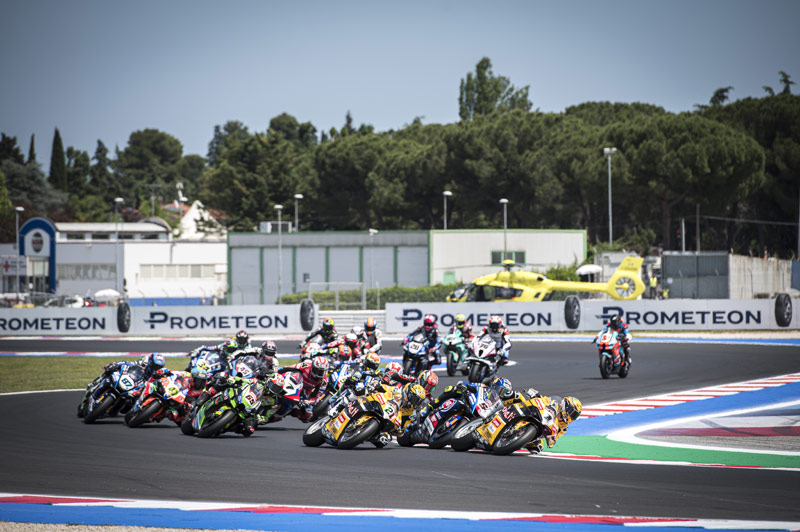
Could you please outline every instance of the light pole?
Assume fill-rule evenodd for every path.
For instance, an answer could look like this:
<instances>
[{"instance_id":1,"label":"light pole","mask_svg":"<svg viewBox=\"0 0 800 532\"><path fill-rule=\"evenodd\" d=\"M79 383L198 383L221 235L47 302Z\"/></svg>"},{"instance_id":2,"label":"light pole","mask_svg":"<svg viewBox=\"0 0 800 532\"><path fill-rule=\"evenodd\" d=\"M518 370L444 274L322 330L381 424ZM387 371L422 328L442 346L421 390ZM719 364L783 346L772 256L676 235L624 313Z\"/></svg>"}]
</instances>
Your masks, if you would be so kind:
<instances>
[{"instance_id":1,"label":"light pole","mask_svg":"<svg viewBox=\"0 0 800 532\"><path fill-rule=\"evenodd\" d=\"M379 230L371 228L368 230L370 237L370 288L374 287L373 268L373 260L374 240L374 236L379 233Z\"/></svg>"},{"instance_id":2,"label":"light pole","mask_svg":"<svg viewBox=\"0 0 800 532\"><path fill-rule=\"evenodd\" d=\"M15 287L17 294L16 299L19 304L19 293L20 275L19 260L20 256L19 237L19 219L20 213L24 212L24 208L20 206L15 207L16 223L16 255L17 253L15 269L16 272Z\"/></svg>"},{"instance_id":3,"label":"light pole","mask_svg":"<svg viewBox=\"0 0 800 532\"><path fill-rule=\"evenodd\" d=\"M115 238L115 287L118 293L122 294L122 289L120 285L120 277L119 272L120 268L119 253L119 240L118 217L118 208L124 203L124 199L120 197L116 197L114 200Z\"/></svg>"},{"instance_id":4,"label":"light pole","mask_svg":"<svg viewBox=\"0 0 800 532\"><path fill-rule=\"evenodd\" d=\"M609 221L609 244L611 244L613 240L612 221L612 199L611 176L611 161L612 155L616 153L617 150L614 146L609 148L604 148L603 152L608 158L608 199Z\"/></svg>"},{"instance_id":5,"label":"light pole","mask_svg":"<svg viewBox=\"0 0 800 532\"><path fill-rule=\"evenodd\" d=\"M295 206L295 231L293 232L299 232L299 200L303 199L303 195L299 193L295 193L297 194L294 194Z\"/></svg>"},{"instance_id":6,"label":"light pole","mask_svg":"<svg viewBox=\"0 0 800 532\"><path fill-rule=\"evenodd\" d=\"M453 195L452 191L446 190L441 194L443 194L444 208L443 225L443 229L447 231L447 199Z\"/></svg>"},{"instance_id":7,"label":"light pole","mask_svg":"<svg viewBox=\"0 0 800 532\"><path fill-rule=\"evenodd\" d=\"M508 199L503 198L498 201L503 205L503 217L504 239L504 245L503 258L501 262L507 260L507 209Z\"/></svg>"},{"instance_id":8,"label":"light pole","mask_svg":"<svg viewBox=\"0 0 800 532\"><path fill-rule=\"evenodd\" d=\"M282 226L281 213L284 206L280 204L276 204L274 207L278 214L278 279L279 295L278 293L279 304L282 304Z\"/></svg>"}]
</instances>

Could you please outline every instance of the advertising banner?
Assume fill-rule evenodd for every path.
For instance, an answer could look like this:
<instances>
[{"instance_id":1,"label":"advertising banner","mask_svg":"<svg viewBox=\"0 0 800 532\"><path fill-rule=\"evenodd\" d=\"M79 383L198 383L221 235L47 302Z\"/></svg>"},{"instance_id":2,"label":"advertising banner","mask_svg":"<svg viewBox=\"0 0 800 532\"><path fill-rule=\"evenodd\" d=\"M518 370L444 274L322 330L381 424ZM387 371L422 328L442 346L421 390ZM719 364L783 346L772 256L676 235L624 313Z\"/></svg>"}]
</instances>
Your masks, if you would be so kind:
<instances>
[{"instance_id":1,"label":"advertising banner","mask_svg":"<svg viewBox=\"0 0 800 532\"><path fill-rule=\"evenodd\" d=\"M441 329L447 329L454 323L456 314L461 313L477 328L486 326L491 315L500 315L507 327L514 331L542 332L599 331L613 314L621 315L632 329L657 331L758 330L800 329L800 320L792 308L797 301L780 294L776 299L734 300L638 300L634 301L580 300L573 296L562 302L517 303L513 302L457 303L390 303L386 305L386 330L390 333L407 333L421 325L424 315L435 315Z\"/></svg>"},{"instance_id":2,"label":"advertising banner","mask_svg":"<svg viewBox=\"0 0 800 532\"><path fill-rule=\"evenodd\" d=\"M124 303L117 307L0 309L0 336L27 335L61 336L82 335L122 336L126 335L155 336L226 335L241 329L247 330L250 334L299 333L310 331L317 325L317 308L310 300L294 305L201 306L131 307Z\"/></svg>"}]
</instances>

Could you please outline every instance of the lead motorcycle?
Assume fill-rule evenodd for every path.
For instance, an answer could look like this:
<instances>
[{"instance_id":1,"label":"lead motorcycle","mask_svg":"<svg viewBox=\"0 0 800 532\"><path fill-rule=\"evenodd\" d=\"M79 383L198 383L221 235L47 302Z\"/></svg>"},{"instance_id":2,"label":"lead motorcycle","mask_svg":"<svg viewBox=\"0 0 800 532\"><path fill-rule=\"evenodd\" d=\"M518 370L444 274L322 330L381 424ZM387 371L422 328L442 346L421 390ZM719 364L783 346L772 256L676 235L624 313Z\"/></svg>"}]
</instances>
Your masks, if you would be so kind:
<instances>
[{"instance_id":1,"label":"lead motorcycle","mask_svg":"<svg viewBox=\"0 0 800 532\"><path fill-rule=\"evenodd\" d=\"M114 416L118 413L125 413L131 408L137 399L141 390L145 383L144 370L141 366L135 364L125 366L113 372L100 375L88 385L82 401L78 407L78 417L83 418L84 423L89 424L106 415Z\"/></svg>"},{"instance_id":2,"label":"lead motorcycle","mask_svg":"<svg viewBox=\"0 0 800 532\"><path fill-rule=\"evenodd\" d=\"M596 346L598 351L600 372L603 379L607 379L613 374L617 374L620 378L624 378L628 376L631 364L631 357L623 351L618 332L613 329L610 329L598 335L596 342Z\"/></svg>"}]
</instances>

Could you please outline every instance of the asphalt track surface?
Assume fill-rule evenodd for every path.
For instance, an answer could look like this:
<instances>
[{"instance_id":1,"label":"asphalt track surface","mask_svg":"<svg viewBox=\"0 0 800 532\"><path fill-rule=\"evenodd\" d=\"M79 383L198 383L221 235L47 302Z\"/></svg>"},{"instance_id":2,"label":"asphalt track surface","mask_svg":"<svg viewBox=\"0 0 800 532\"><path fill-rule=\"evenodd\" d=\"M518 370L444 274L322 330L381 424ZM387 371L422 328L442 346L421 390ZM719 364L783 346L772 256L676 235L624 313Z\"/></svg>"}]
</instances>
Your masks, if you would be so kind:
<instances>
[{"instance_id":1,"label":"asphalt track surface","mask_svg":"<svg viewBox=\"0 0 800 532\"><path fill-rule=\"evenodd\" d=\"M306 426L294 419L259 429L249 440L233 434L207 440L183 436L175 425L164 422L131 430L117 417L85 425L74 415L81 393L73 391L0 396L0 490L4 492L97 497L210 501L375 508L406 508L751 520L797 520L800 516L800 480L796 472L567 461L520 455L501 457L481 453L392 446L379 450L368 444L351 451L305 447L300 439ZM583 342L522 342L515 344L512 357L518 363L503 373L518 387L535 386L545 394L576 395L587 405L792 373L800 370L800 350L796 347L642 343L634 346L632 371L628 379L600 379L593 347ZM3 340L3 352L90 351L108 352L189 351L197 342ZM279 351L293 351L294 342L279 342ZM399 354L396 342L389 342L384 353ZM444 376L440 381L439 390L458 379Z\"/></svg>"}]
</instances>

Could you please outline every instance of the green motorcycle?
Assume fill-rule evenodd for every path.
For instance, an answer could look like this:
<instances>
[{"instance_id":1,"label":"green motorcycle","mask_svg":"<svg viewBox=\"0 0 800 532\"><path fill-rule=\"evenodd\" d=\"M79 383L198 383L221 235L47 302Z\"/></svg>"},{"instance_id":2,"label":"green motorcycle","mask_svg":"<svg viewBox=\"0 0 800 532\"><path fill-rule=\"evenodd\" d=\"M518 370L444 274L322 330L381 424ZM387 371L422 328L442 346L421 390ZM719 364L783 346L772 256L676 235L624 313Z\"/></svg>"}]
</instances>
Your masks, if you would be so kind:
<instances>
[{"instance_id":1,"label":"green motorcycle","mask_svg":"<svg viewBox=\"0 0 800 532\"><path fill-rule=\"evenodd\" d=\"M448 376L454 376L459 370L463 375L467 375L469 369L466 360L470 353L469 347L465 341L460 330L456 331L447 335L444 342L446 357L446 367Z\"/></svg>"},{"instance_id":2,"label":"green motorcycle","mask_svg":"<svg viewBox=\"0 0 800 532\"><path fill-rule=\"evenodd\" d=\"M255 427L258 421L258 415L264 406L262 401L266 387L263 382L252 380L239 379L234 385L218 393L202 405L195 414L191 423L196 435L202 438L217 436L225 432L234 432L249 436L253 432L246 430L248 426Z\"/></svg>"}]
</instances>

